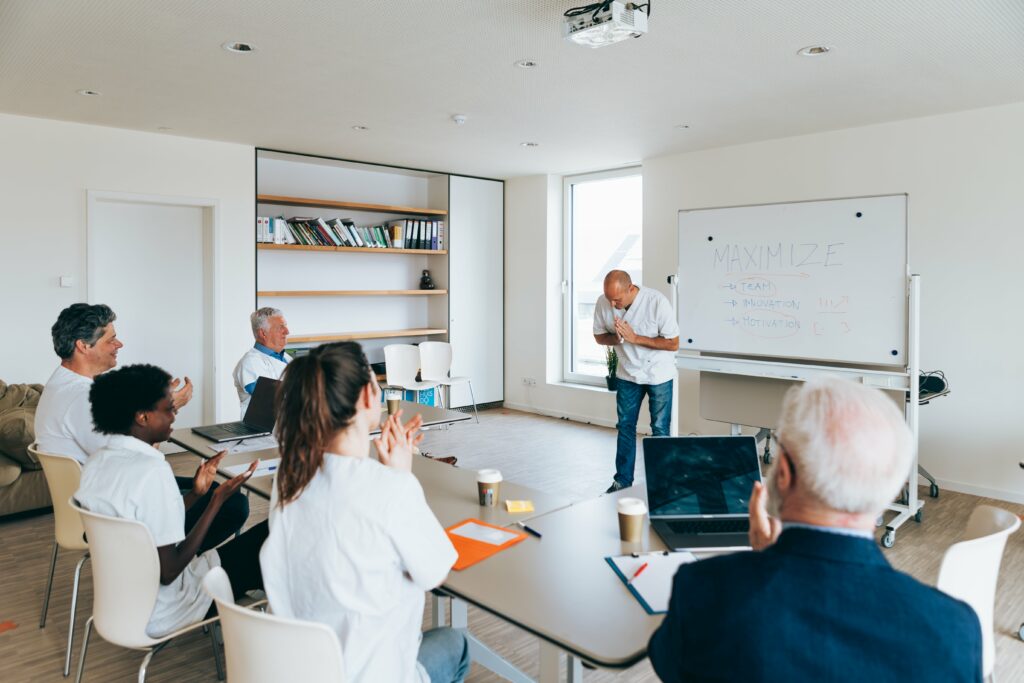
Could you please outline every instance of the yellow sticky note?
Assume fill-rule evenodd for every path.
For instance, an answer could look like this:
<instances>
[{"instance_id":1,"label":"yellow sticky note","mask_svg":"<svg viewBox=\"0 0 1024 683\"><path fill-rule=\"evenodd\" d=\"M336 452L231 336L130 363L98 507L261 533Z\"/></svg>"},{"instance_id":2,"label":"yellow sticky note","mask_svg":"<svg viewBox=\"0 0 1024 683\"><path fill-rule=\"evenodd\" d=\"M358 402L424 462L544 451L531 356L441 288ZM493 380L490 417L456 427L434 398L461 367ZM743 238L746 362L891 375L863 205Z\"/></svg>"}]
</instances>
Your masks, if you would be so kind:
<instances>
[{"instance_id":1,"label":"yellow sticky note","mask_svg":"<svg viewBox=\"0 0 1024 683\"><path fill-rule=\"evenodd\" d=\"M505 500L508 513L522 513L535 511L532 501L526 500Z\"/></svg>"}]
</instances>

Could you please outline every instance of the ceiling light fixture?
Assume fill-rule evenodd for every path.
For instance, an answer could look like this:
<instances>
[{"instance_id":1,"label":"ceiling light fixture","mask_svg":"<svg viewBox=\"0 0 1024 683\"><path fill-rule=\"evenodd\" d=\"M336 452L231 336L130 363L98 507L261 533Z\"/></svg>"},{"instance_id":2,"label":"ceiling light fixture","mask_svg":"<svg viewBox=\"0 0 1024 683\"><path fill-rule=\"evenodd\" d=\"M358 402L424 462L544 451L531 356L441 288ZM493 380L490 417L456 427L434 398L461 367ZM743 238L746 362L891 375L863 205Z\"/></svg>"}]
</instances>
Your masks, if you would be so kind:
<instances>
[{"instance_id":1,"label":"ceiling light fixture","mask_svg":"<svg viewBox=\"0 0 1024 683\"><path fill-rule=\"evenodd\" d=\"M691 127L687 124L676 124L673 128L680 130L688 129Z\"/></svg>"},{"instance_id":2,"label":"ceiling light fixture","mask_svg":"<svg viewBox=\"0 0 1024 683\"><path fill-rule=\"evenodd\" d=\"M467 116L460 114L456 114L451 117L451 119L456 125L461 126L465 124L467 120Z\"/></svg>"},{"instance_id":3,"label":"ceiling light fixture","mask_svg":"<svg viewBox=\"0 0 1024 683\"><path fill-rule=\"evenodd\" d=\"M360 132L364 132L369 130L370 129L366 126L362 125L354 125L350 128L355 131Z\"/></svg>"},{"instance_id":4,"label":"ceiling light fixture","mask_svg":"<svg viewBox=\"0 0 1024 683\"><path fill-rule=\"evenodd\" d=\"M536 61L528 59L522 59L514 62L514 66L524 69L531 69L536 67L540 65Z\"/></svg>"},{"instance_id":5,"label":"ceiling light fixture","mask_svg":"<svg viewBox=\"0 0 1024 683\"><path fill-rule=\"evenodd\" d=\"M93 90L85 89L82 89L75 91L80 95L88 97L93 97L100 96L102 93Z\"/></svg>"},{"instance_id":6,"label":"ceiling light fixture","mask_svg":"<svg viewBox=\"0 0 1024 683\"><path fill-rule=\"evenodd\" d=\"M827 55L832 51L832 47L824 45L814 45L805 47L799 50L797 54L801 56L810 57L815 57Z\"/></svg>"},{"instance_id":7,"label":"ceiling light fixture","mask_svg":"<svg viewBox=\"0 0 1024 683\"><path fill-rule=\"evenodd\" d=\"M597 48L613 44L631 38L637 38L648 32L648 22L651 6L650 0L642 4L612 0L603 0L570 9L564 13L563 28L563 37L585 47Z\"/></svg>"},{"instance_id":8,"label":"ceiling light fixture","mask_svg":"<svg viewBox=\"0 0 1024 683\"><path fill-rule=\"evenodd\" d=\"M519 144L523 147L532 148L538 147L539 143L535 142L531 142L527 141L528 142L522 142Z\"/></svg>"},{"instance_id":9,"label":"ceiling light fixture","mask_svg":"<svg viewBox=\"0 0 1024 683\"><path fill-rule=\"evenodd\" d=\"M256 48L253 44L244 42L236 42L230 41L222 44L222 48L230 52L242 54L247 54L256 50Z\"/></svg>"}]
</instances>

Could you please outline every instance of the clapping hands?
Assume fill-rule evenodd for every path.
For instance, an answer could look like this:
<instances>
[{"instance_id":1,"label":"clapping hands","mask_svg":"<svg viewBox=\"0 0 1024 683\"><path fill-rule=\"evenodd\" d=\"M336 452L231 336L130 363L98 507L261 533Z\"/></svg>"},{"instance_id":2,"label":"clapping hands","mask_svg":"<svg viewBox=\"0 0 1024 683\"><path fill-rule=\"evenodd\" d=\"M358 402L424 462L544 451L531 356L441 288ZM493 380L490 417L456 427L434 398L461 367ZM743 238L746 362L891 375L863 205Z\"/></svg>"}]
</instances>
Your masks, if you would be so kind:
<instances>
[{"instance_id":1,"label":"clapping hands","mask_svg":"<svg viewBox=\"0 0 1024 683\"><path fill-rule=\"evenodd\" d=\"M413 450L422 440L424 436L418 431L422 425L422 418L419 414L403 425L400 420L402 411L400 410L388 418L381 429L381 435L374 440L380 461L383 465L404 471L411 471Z\"/></svg>"}]
</instances>

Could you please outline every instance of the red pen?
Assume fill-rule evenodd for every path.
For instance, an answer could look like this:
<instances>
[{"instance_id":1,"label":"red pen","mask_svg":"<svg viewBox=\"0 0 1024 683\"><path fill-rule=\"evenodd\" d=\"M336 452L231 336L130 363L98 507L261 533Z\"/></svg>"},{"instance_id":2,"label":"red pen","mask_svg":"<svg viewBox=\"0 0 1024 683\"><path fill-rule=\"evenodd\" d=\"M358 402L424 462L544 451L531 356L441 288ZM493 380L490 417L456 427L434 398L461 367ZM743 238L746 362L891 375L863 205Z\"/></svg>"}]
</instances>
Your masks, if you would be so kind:
<instances>
[{"instance_id":1,"label":"red pen","mask_svg":"<svg viewBox=\"0 0 1024 683\"><path fill-rule=\"evenodd\" d=\"M630 584L647 568L648 564L647 561L641 565L627 582L627 585Z\"/></svg>"}]
</instances>

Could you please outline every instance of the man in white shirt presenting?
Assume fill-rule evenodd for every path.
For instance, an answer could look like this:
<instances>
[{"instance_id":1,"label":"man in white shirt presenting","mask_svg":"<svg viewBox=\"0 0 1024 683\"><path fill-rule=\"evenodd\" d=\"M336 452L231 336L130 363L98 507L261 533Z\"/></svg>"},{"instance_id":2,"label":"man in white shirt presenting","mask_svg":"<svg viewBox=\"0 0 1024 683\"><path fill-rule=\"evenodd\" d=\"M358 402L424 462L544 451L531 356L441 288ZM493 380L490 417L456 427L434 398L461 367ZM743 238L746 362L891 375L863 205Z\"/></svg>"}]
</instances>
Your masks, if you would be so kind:
<instances>
[{"instance_id":1,"label":"man in white shirt presenting","mask_svg":"<svg viewBox=\"0 0 1024 683\"><path fill-rule=\"evenodd\" d=\"M672 403L673 381L677 374L673 353L678 350L679 332L677 320L669 302L660 292L633 284L628 273L614 269L605 276L604 294L597 299L594 315L593 332L598 344L615 347L619 358L617 370L617 430L616 473L612 484L606 492L610 493L633 485L636 450L636 425L644 395L648 396L652 431L655 436L669 436Z\"/></svg>"},{"instance_id":2,"label":"man in white shirt presenting","mask_svg":"<svg viewBox=\"0 0 1024 683\"><path fill-rule=\"evenodd\" d=\"M258 378L262 376L276 380L280 378L290 359L284 351L289 333L288 325L281 310L270 307L263 307L251 314L250 319L255 342L254 346L244 354L233 371L233 378L240 402L241 417L244 417Z\"/></svg>"}]
</instances>

